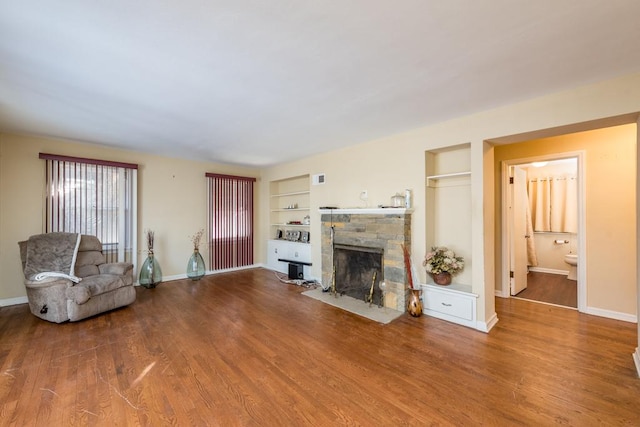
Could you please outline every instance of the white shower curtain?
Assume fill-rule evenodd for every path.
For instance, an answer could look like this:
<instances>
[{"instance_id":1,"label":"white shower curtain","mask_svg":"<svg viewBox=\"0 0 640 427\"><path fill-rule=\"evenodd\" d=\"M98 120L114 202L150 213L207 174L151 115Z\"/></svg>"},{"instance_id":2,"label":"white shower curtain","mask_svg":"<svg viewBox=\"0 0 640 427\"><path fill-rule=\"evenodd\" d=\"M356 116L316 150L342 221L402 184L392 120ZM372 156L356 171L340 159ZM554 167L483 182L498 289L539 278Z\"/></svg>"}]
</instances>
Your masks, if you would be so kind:
<instances>
[{"instance_id":1,"label":"white shower curtain","mask_svg":"<svg viewBox=\"0 0 640 427\"><path fill-rule=\"evenodd\" d=\"M528 185L529 201L534 231L543 232L560 232L577 233L577 181L575 175L568 175L534 179L529 181Z\"/></svg>"},{"instance_id":2,"label":"white shower curtain","mask_svg":"<svg viewBox=\"0 0 640 427\"><path fill-rule=\"evenodd\" d=\"M526 211L526 234L528 237L526 238L527 248L527 257L528 265L533 267L538 266L537 252L536 251L535 243L533 226L531 214L530 203L528 203Z\"/></svg>"}]
</instances>

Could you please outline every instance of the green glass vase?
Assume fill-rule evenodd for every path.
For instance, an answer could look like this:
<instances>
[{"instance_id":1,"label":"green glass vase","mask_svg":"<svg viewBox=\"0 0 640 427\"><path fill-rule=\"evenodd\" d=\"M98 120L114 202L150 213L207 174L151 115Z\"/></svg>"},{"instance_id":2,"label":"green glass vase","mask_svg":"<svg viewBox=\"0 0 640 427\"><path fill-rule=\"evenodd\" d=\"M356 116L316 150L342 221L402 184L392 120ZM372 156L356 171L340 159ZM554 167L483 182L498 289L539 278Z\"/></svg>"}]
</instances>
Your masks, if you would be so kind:
<instances>
[{"instance_id":1,"label":"green glass vase","mask_svg":"<svg viewBox=\"0 0 640 427\"><path fill-rule=\"evenodd\" d=\"M191 256L188 261L187 268L187 277L193 280L198 280L204 276L206 270L204 261L198 249L196 248Z\"/></svg>"},{"instance_id":2,"label":"green glass vase","mask_svg":"<svg viewBox=\"0 0 640 427\"><path fill-rule=\"evenodd\" d=\"M158 262L155 258L152 251L150 250L147 258L142 265L139 277L139 284L147 288L155 288L157 284L162 281L162 274L160 266Z\"/></svg>"}]
</instances>

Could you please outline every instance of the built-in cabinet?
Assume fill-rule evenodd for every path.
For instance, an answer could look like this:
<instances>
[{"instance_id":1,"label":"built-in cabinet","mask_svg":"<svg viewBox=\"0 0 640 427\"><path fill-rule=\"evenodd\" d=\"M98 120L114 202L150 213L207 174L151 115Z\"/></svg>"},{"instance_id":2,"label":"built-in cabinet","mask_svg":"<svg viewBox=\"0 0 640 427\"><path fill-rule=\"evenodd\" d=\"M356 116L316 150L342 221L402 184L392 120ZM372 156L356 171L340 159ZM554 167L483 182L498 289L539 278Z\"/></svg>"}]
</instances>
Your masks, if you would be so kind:
<instances>
[{"instance_id":1,"label":"built-in cabinet","mask_svg":"<svg viewBox=\"0 0 640 427\"><path fill-rule=\"evenodd\" d=\"M310 269L311 259L311 245L273 239L267 242L267 247L268 251L267 258L267 264L270 269L283 273L288 274L288 268L290 262L298 263L303 266L304 278L310 278Z\"/></svg>"},{"instance_id":2,"label":"built-in cabinet","mask_svg":"<svg viewBox=\"0 0 640 427\"><path fill-rule=\"evenodd\" d=\"M473 293L470 285L454 284L447 286L443 286L432 284L422 284L423 313L438 318L470 327L475 328L477 319L476 308L478 295Z\"/></svg>"},{"instance_id":3,"label":"built-in cabinet","mask_svg":"<svg viewBox=\"0 0 640 427\"><path fill-rule=\"evenodd\" d=\"M287 260L307 264L311 263L311 241L312 237L309 232L310 224L310 175L303 175L270 182L270 228L271 238L268 242L267 267L284 273L288 272L288 262L279 260ZM307 265L304 266L305 278L309 275Z\"/></svg>"},{"instance_id":4,"label":"built-in cabinet","mask_svg":"<svg viewBox=\"0 0 640 427\"><path fill-rule=\"evenodd\" d=\"M427 249L436 246L446 246L465 259L465 269L453 278L453 283L447 287L434 284L431 278L427 276L427 283L422 286L423 291L422 295L425 314L471 327L476 327L476 310L478 295L472 292L471 273L472 260L471 255L471 157L470 143L426 152L425 160L426 180L425 198L426 202L426 235Z\"/></svg>"}]
</instances>

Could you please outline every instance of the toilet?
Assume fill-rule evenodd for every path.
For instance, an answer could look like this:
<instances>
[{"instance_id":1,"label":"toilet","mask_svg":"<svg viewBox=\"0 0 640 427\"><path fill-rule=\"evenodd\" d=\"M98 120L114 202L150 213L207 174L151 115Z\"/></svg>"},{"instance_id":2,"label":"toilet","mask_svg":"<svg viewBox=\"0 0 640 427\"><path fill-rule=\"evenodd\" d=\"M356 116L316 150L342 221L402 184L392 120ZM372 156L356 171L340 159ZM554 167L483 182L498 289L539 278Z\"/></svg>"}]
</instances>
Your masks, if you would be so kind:
<instances>
[{"instance_id":1,"label":"toilet","mask_svg":"<svg viewBox=\"0 0 640 427\"><path fill-rule=\"evenodd\" d=\"M566 255L564 259L567 264L569 264L569 272L567 276L567 279L572 280L577 280L577 266L578 258L577 254L574 254L570 253Z\"/></svg>"}]
</instances>

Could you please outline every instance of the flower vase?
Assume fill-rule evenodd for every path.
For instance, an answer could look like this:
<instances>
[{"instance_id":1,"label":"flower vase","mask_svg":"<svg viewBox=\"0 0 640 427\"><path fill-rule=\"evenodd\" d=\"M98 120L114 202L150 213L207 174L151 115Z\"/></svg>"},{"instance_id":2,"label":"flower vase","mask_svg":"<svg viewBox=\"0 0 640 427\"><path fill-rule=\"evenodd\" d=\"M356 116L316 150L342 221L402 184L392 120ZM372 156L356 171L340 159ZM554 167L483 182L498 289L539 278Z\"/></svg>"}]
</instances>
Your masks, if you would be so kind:
<instances>
[{"instance_id":1,"label":"flower vase","mask_svg":"<svg viewBox=\"0 0 640 427\"><path fill-rule=\"evenodd\" d=\"M410 288L409 300L407 310L411 316L416 317L420 317L423 311L423 307L422 302L420 297L421 295L421 289Z\"/></svg>"},{"instance_id":2,"label":"flower vase","mask_svg":"<svg viewBox=\"0 0 640 427\"><path fill-rule=\"evenodd\" d=\"M195 281L199 280L201 278L205 275L205 264L203 258L199 252L199 251L196 247L193 253L188 261L187 268L187 277Z\"/></svg>"},{"instance_id":3,"label":"flower vase","mask_svg":"<svg viewBox=\"0 0 640 427\"><path fill-rule=\"evenodd\" d=\"M160 266L158 262L155 258L152 251L150 250L147 258L144 262L141 268L139 278L139 284L147 288L155 288L157 284L162 281L162 274Z\"/></svg>"},{"instance_id":4,"label":"flower vase","mask_svg":"<svg viewBox=\"0 0 640 427\"><path fill-rule=\"evenodd\" d=\"M441 272L436 274L432 274L432 277L435 283L439 285L446 286L451 284L452 278L451 274L448 272Z\"/></svg>"}]
</instances>

